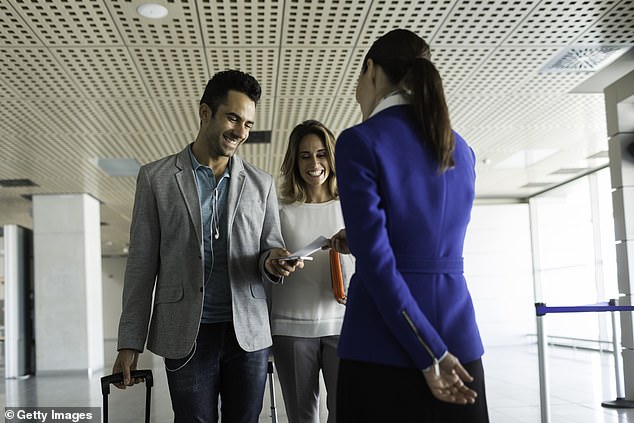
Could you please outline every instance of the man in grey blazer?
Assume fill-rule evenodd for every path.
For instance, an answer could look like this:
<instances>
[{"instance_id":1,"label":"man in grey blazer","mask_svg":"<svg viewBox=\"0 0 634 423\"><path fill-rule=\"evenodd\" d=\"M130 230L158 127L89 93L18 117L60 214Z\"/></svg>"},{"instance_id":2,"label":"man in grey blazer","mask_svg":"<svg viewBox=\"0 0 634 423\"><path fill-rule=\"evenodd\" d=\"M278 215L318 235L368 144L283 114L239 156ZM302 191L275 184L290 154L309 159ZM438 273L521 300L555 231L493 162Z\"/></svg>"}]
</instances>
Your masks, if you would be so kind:
<instances>
[{"instance_id":1,"label":"man in grey blazer","mask_svg":"<svg viewBox=\"0 0 634 423\"><path fill-rule=\"evenodd\" d=\"M217 73L208 83L199 106L200 129L195 141L179 153L143 166L138 175L131 229L129 253L125 275L122 313L119 326L118 353L112 372L124 372L123 388L136 382L130 378L130 370L136 368L138 354L143 351L147 339L147 349L164 357L175 422L217 422L220 396L222 420L230 422L257 422L262 408L269 348L271 340L264 283L278 283L303 263L276 260L287 255L280 232L277 200L273 177L234 155L237 149L247 138L254 122L256 105L262 91L257 81L250 75L234 70Z\"/></svg>"}]
</instances>

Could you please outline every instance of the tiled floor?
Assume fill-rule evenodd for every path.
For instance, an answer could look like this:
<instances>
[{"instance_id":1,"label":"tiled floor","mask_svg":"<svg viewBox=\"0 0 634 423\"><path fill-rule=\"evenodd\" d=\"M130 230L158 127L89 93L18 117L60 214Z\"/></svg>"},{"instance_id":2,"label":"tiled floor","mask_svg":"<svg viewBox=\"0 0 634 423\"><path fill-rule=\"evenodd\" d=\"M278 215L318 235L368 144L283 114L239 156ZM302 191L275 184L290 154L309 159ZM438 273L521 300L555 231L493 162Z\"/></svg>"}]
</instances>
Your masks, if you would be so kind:
<instances>
[{"instance_id":1,"label":"tiled floor","mask_svg":"<svg viewBox=\"0 0 634 423\"><path fill-rule=\"evenodd\" d=\"M550 347L548 351L549 356L551 419L552 423L609 423L634 422L634 410L602 408L601 401L616 399L616 393L611 354L564 348ZM490 415L492 423L540 423L540 410L537 348L534 344L500 347L489 347L484 358ZM100 407L102 402L99 379L104 373L99 373L90 378L84 375L53 375L32 377L25 380L6 380L0 388L0 402L10 406L42 406L59 407L63 406ZM113 388L110 397L110 422L142 422L145 390L139 386L124 392ZM155 383L152 400L152 421L159 423L171 422L172 417L164 370L159 361L155 361L154 372ZM278 382L275 382L277 422L282 423L287 422ZM264 406L260 422L271 422L269 386L267 386ZM106 362L110 365L113 359L113 349L107 348ZM326 413L322 411L322 423Z\"/></svg>"}]
</instances>

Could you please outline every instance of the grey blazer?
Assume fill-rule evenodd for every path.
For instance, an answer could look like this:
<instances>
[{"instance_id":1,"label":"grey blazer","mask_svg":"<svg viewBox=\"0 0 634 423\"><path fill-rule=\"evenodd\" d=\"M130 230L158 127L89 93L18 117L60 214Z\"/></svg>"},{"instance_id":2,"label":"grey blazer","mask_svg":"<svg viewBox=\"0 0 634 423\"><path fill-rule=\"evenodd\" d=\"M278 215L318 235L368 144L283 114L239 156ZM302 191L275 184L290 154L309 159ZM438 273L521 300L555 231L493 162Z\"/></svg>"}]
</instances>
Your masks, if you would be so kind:
<instances>
[{"instance_id":1,"label":"grey blazer","mask_svg":"<svg viewBox=\"0 0 634 423\"><path fill-rule=\"evenodd\" d=\"M167 358L182 358L191 351L197 335L201 317L204 294L203 244L200 205L188 146L181 152L141 167L138 176L131 226L129 253L125 273L122 314L120 320L118 338L118 349L134 349L142 352L147 338L147 348L157 354ZM255 351L272 345L264 284L281 282L270 279L264 270L264 261L269 249L284 246L280 230L277 198L272 176L234 156L227 200L228 265L232 299L233 322L238 343L245 351Z\"/></svg>"}]
</instances>

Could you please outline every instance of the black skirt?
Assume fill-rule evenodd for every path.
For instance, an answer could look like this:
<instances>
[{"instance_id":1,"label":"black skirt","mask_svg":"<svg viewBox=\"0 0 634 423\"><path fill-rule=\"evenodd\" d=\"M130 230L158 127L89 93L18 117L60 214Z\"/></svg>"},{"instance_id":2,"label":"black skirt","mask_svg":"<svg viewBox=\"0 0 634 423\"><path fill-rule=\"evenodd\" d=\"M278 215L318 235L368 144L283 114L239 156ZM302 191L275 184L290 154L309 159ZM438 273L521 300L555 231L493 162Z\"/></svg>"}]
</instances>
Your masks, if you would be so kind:
<instances>
[{"instance_id":1,"label":"black skirt","mask_svg":"<svg viewBox=\"0 0 634 423\"><path fill-rule=\"evenodd\" d=\"M484 372L481 359L462 364L473 377L474 381L466 384L479 394L474 404L462 405L446 403L438 400L431 393L420 370L373 363L355 361L342 359L339 363L336 423L370 423L374 422L423 423L489 423L485 391Z\"/></svg>"}]
</instances>

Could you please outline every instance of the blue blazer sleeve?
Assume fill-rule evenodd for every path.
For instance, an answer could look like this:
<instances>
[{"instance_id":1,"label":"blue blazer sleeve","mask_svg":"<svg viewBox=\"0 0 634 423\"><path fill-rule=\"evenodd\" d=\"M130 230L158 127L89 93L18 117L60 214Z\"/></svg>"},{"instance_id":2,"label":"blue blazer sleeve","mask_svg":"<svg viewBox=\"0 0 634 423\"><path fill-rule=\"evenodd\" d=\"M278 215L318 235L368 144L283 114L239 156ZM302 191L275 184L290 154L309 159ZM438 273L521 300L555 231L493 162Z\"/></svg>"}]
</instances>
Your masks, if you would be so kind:
<instances>
[{"instance_id":1,"label":"blue blazer sleeve","mask_svg":"<svg viewBox=\"0 0 634 423\"><path fill-rule=\"evenodd\" d=\"M343 213L344 217L349 245L356 259L356 271L358 279L368 293L394 337L406 351L417 368L422 369L429 367L435 359L439 359L447 351L447 347L415 300L403 276L397 268L395 254L390 243L386 223L386 211L382 203L380 181L384 176L371 140L356 126L343 132L336 143L336 169Z\"/></svg>"}]
</instances>

